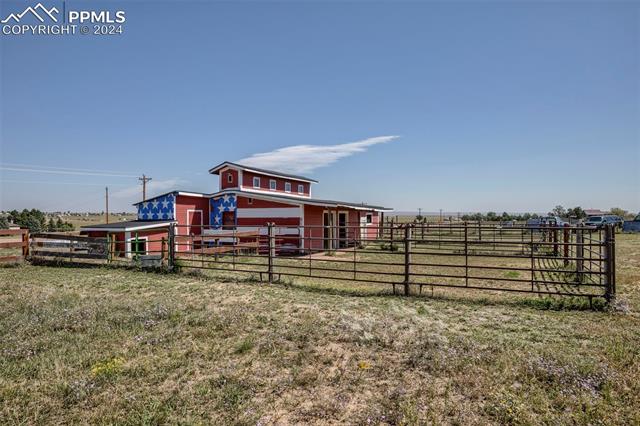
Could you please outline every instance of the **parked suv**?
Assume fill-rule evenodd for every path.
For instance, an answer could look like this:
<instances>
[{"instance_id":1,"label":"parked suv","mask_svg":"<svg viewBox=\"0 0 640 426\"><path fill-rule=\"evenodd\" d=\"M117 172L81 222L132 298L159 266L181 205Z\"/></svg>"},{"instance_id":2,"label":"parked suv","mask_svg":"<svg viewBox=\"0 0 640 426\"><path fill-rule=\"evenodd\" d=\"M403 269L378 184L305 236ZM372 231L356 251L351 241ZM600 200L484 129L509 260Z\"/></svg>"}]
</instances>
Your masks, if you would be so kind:
<instances>
[{"instance_id":1,"label":"parked suv","mask_svg":"<svg viewBox=\"0 0 640 426\"><path fill-rule=\"evenodd\" d=\"M615 216L609 215L602 215L600 216L592 216L587 219L584 224L586 226L590 226L598 228L601 228L609 224L618 226L618 222Z\"/></svg>"}]
</instances>

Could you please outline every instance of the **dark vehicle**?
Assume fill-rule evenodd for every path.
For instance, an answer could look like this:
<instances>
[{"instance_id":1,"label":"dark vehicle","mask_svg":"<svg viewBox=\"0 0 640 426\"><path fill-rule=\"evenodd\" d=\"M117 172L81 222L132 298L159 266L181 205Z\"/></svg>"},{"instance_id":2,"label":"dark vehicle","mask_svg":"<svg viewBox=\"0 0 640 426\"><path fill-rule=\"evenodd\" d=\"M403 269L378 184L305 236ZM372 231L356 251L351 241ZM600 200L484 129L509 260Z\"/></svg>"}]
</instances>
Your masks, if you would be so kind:
<instances>
[{"instance_id":1,"label":"dark vehicle","mask_svg":"<svg viewBox=\"0 0 640 426\"><path fill-rule=\"evenodd\" d=\"M611 217L615 224L617 226L621 228L622 228L624 223L624 219L621 217L620 216L612 215Z\"/></svg>"},{"instance_id":2,"label":"dark vehicle","mask_svg":"<svg viewBox=\"0 0 640 426\"><path fill-rule=\"evenodd\" d=\"M567 222L564 221L564 220L557 216L547 216L541 219L544 224L554 226L564 226Z\"/></svg>"},{"instance_id":3,"label":"dark vehicle","mask_svg":"<svg viewBox=\"0 0 640 426\"><path fill-rule=\"evenodd\" d=\"M585 221L584 226L594 227L597 228L601 228L607 225L618 225L617 220L611 215L602 215L600 216L591 216Z\"/></svg>"},{"instance_id":4,"label":"dark vehicle","mask_svg":"<svg viewBox=\"0 0 640 426\"><path fill-rule=\"evenodd\" d=\"M638 214L633 220L624 222L622 230L624 232L640 232L640 214Z\"/></svg>"},{"instance_id":5,"label":"dark vehicle","mask_svg":"<svg viewBox=\"0 0 640 426\"><path fill-rule=\"evenodd\" d=\"M541 227L543 223L541 219L537 218L532 218L527 220L526 225L527 228L536 228Z\"/></svg>"},{"instance_id":6,"label":"dark vehicle","mask_svg":"<svg viewBox=\"0 0 640 426\"><path fill-rule=\"evenodd\" d=\"M541 218L533 218L526 221L526 227L531 228L545 227L554 226L564 226L567 222L563 221L560 217L554 216L548 216Z\"/></svg>"}]
</instances>

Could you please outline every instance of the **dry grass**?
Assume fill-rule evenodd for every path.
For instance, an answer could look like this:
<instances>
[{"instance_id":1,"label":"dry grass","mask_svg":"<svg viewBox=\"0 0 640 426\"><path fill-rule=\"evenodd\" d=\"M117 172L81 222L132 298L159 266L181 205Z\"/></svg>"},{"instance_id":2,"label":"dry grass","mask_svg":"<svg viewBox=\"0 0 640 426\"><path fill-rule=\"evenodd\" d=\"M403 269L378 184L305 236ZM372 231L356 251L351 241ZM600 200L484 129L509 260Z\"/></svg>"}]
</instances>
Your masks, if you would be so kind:
<instances>
[{"instance_id":1,"label":"dry grass","mask_svg":"<svg viewBox=\"0 0 640 426\"><path fill-rule=\"evenodd\" d=\"M0 268L0 424L102 423L107 424L213 423L224 424L325 423L421 424L426 423L465 424L509 423L514 424L639 424L640 395L640 236L618 236L618 283L620 312L542 309L561 306L547 299L437 290L433 297L400 298L345 282L323 285L300 283L265 285L249 281L227 282L196 274L166 275L114 268L75 268L31 266Z\"/></svg>"},{"instance_id":2,"label":"dry grass","mask_svg":"<svg viewBox=\"0 0 640 426\"><path fill-rule=\"evenodd\" d=\"M73 224L76 231L80 231L80 227L105 223L106 219L105 215L91 214L87 216L72 215L68 216L64 216L63 219ZM130 214L109 214L109 222L114 223L124 221L135 220L138 216L134 213Z\"/></svg>"}]
</instances>

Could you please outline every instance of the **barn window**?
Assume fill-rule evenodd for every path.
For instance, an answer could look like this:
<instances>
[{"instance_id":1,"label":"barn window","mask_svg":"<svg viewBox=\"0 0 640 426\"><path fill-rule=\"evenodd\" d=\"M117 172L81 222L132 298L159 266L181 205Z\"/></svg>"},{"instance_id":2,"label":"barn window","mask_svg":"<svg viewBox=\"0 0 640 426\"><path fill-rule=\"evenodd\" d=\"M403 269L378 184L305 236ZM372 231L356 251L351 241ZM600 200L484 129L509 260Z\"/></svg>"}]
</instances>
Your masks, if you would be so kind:
<instances>
[{"instance_id":1,"label":"barn window","mask_svg":"<svg viewBox=\"0 0 640 426\"><path fill-rule=\"evenodd\" d=\"M147 238L145 237L139 237L138 239L134 238L129 239L130 245L130 252L134 255L146 255L147 253Z\"/></svg>"},{"instance_id":2,"label":"barn window","mask_svg":"<svg viewBox=\"0 0 640 426\"><path fill-rule=\"evenodd\" d=\"M269 182L270 184L270 190L276 190L277 186L276 188L276 180L272 179L271 178Z\"/></svg>"},{"instance_id":3,"label":"barn window","mask_svg":"<svg viewBox=\"0 0 640 426\"><path fill-rule=\"evenodd\" d=\"M233 183L233 176L231 172L230 171L227 175L227 182L229 183Z\"/></svg>"},{"instance_id":4,"label":"barn window","mask_svg":"<svg viewBox=\"0 0 640 426\"><path fill-rule=\"evenodd\" d=\"M289 182L285 182L285 192L291 192L291 183Z\"/></svg>"},{"instance_id":5,"label":"barn window","mask_svg":"<svg viewBox=\"0 0 640 426\"><path fill-rule=\"evenodd\" d=\"M298 192L299 194L303 194L304 192L304 186L303 184L299 184L298 187Z\"/></svg>"},{"instance_id":6,"label":"barn window","mask_svg":"<svg viewBox=\"0 0 640 426\"><path fill-rule=\"evenodd\" d=\"M253 187L255 188L259 188L260 186L260 178L258 177L253 177Z\"/></svg>"},{"instance_id":7,"label":"barn window","mask_svg":"<svg viewBox=\"0 0 640 426\"><path fill-rule=\"evenodd\" d=\"M367 224L371 224L373 222L372 217L373 217L372 213L367 213L366 216L366 222Z\"/></svg>"},{"instance_id":8,"label":"barn window","mask_svg":"<svg viewBox=\"0 0 640 426\"><path fill-rule=\"evenodd\" d=\"M248 198L248 204L251 205L253 204L253 198Z\"/></svg>"}]
</instances>

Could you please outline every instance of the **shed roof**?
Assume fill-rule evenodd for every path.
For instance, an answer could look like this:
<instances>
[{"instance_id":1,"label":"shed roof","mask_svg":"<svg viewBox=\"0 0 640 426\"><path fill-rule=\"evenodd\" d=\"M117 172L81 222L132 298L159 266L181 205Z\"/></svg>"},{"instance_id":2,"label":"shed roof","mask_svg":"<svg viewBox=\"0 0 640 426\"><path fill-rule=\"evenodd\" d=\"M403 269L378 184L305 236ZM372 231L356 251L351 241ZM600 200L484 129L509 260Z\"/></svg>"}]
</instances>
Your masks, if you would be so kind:
<instances>
[{"instance_id":1,"label":"shed roof","mask_svg":"<svg viewBox=\"0 0 640 426\"><path fill-rule=\"evenodd\" d=\"M152 197L148 197L146 200L137 202L133 204L134 206L146 202L153 200L157 198L172 194L175 195L189 196L198 197L209 197L210 194L198 192L190 191L175 190L155 195Z\"/></svg>"},{"instance_id":2,"label":"shed roof","mask_svg":"<svg viewBox=\"0 0 640 426\"><path fill-rule=\"evenodd\" d=\"M82 231L105 231L118 232L138 230L158 228L168 226L175 222L170 220L135 220L133 221L128 221L104 224L88 225L80 227Z\"/></svg>"}]
</instances>

